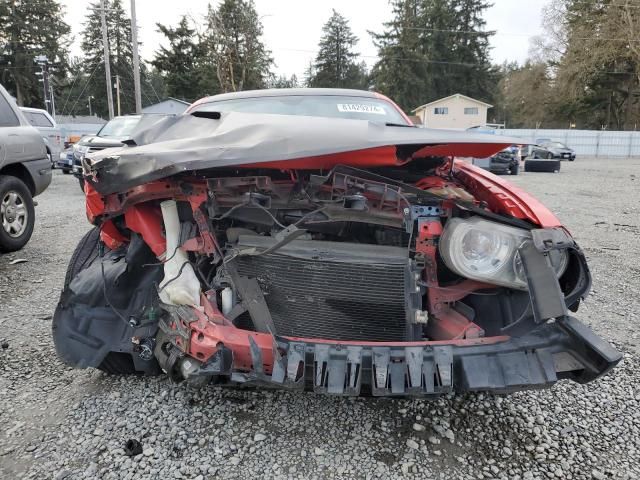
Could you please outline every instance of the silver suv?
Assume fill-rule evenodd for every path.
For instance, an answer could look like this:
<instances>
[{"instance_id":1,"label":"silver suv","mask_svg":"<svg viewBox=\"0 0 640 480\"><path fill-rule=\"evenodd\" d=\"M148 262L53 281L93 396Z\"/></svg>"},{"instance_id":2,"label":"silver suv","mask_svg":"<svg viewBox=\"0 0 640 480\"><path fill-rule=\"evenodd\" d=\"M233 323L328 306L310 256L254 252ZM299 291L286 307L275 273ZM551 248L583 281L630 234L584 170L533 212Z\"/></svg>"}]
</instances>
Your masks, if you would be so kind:
<instances>
[{"instance_id":1,"label":"silver suv","mask_svg":"<svg viewBox=\"0 0 640 480\"><path fill-rule=\"evenodd\" d=\"M35 221L34 203L32 198L41 193L49 186L52 176L51 165L42 136L28 121L4 88L0 84L0 219L2 223L0 230L0 252L8 252L18 250L26 244L32 235Z\"/></svg>"}]
</instances>

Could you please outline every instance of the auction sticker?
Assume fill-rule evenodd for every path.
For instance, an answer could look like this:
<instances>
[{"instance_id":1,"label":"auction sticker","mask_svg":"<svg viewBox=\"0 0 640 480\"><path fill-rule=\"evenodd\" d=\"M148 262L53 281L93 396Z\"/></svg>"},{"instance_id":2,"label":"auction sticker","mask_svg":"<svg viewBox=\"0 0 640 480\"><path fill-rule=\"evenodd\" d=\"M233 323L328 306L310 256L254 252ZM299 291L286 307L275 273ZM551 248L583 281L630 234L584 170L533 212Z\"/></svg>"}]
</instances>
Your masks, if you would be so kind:
<instances>
[{"instance_id":1,"label":"auction sticker","mask_svg":"<svg viewBox=\"0 0 640 480\"><path fill-rule=\"evenodd\" d=\"M359 104L355 104L352 103L348 104L337 104L338 111L346 113L365 113L372 114L385 115L386 113L382 107L375 105Z\"/></svg>"}]
</instances>

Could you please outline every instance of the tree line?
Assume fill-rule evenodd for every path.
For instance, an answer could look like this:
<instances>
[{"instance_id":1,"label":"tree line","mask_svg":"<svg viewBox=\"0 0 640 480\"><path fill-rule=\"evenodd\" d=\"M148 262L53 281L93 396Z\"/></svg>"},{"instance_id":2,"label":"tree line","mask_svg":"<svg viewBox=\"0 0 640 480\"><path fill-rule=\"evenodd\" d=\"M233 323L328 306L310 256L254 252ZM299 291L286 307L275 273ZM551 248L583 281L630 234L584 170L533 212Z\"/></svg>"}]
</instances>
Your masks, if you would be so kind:
<instances>
[{"instance_id":1,"label":"tree line","mask_svg":"<svg viewBox=\"0 0 640 480\"><path fill-rule=\"evenodd\" d=\"M371 89L389 96L408 112L420 105L457 92L493 104L488 121L523 128L590 128L635 129L640 118L640 5L627 0L553 0L544 11L544 35L534 39L528 60L524 64L508 63L494 66L490 59L490 40L495 32L487 31L484 15L489 5L488 0L391 0L390 18L376 31L369 32L378 51L377 60L370 70L358 52L358 41L347 19L334 9L320 33L317 53L301 78L274 75L276 67L271 51L262 39L263 27L252 0L222 0L201 18L181 17L176 25L156 25L166 40L149 62L141 62L143 104L151 104L170 96L191 102L206 95L250 89L296 87L329 87ZM80 58L69 57L70 31L58 0L3 0L0 7L0 81L24 105L43 106L42 93L33 57L45 53L50 61L58 113L107 115L100 9L98 0L89 6L83 27ZM131 24L120 0L105 0L112 75L120 84L122 114L134 111Z\"/></svg>"}]
</instances>

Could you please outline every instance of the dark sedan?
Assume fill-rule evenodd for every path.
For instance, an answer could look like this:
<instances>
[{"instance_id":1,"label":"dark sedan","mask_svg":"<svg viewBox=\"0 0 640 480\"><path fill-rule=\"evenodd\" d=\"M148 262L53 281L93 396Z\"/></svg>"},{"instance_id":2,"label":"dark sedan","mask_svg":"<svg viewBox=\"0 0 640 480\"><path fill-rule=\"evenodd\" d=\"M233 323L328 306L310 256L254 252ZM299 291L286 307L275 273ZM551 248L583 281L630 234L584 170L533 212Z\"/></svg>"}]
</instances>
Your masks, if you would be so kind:
<instances>
[{"instance_id":1,"label":"dark sedan","mask_svg":"<svg viewBox=\"0 0 640 480\"><path fill-rule=\"evenodd\" d=\"M531 154L531 158L550 159L556 159L574 161L576 157L575 151L564 144L556 141L544 141L532 147Z\"/></svg>"}]
</instances>

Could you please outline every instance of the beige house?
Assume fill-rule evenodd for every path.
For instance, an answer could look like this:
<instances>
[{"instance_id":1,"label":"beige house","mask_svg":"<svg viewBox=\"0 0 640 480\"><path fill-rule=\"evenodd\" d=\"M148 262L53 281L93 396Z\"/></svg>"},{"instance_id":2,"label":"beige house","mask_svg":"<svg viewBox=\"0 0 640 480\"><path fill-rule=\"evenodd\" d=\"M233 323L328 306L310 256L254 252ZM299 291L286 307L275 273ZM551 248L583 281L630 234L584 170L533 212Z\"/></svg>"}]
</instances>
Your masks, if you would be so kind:
<instances>
[{"instance_id":1,"label":"beige house","mask_svg":"<svg viewBox=\"0 0 640 480\"><path fill-rule=\"evenodd\" d=\"M429 128L465 129L476 126L483 126L487 124L487 111L492 105L466 96L461 94L453 94L453 95L428 103L419 107L412 111L415 116L419 117L423 126Z\"/></svg>"}]
</instances>

